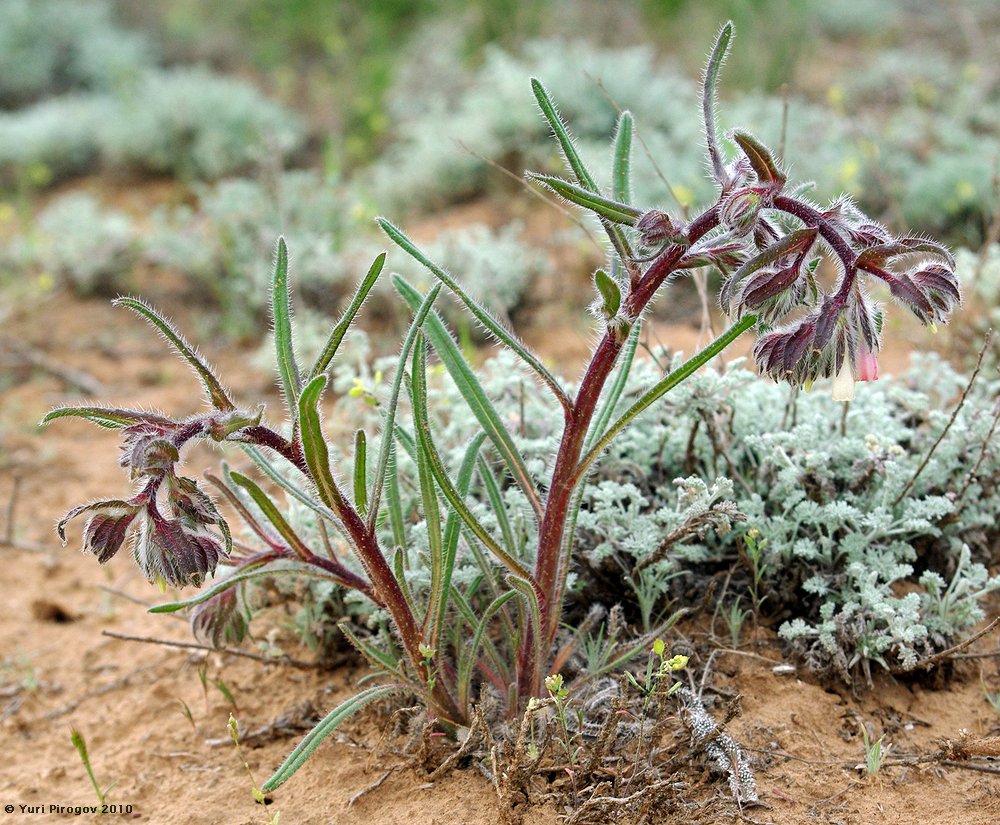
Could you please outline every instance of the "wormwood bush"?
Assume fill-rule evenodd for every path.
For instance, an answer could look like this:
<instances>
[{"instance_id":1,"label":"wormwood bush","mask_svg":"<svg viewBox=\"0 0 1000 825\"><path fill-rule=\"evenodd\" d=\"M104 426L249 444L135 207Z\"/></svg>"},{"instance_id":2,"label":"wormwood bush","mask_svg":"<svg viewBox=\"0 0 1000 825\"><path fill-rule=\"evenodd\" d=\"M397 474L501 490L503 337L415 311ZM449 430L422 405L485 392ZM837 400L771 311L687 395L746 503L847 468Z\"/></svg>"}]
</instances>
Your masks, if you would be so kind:
<instances>
[{"instance_id":1,"label":"wormwood bush","mask_svg":"<svg viewBox=\"0 0 1000 825\"><path fill-rule=\"evenodd\" d=\"M151 44L141 35L124 29L114 21L110 2L99 0L5 0L0 6L0 107L9 108L49 95L78 90L108 90L152 65L154 56Z\"/></svg>"},{"instance_id":2,"label":"wormwood bush","mask_svg":"<svg viewBox=\"0 0 1000 825\"><path fill-rule=\"evenodd\" d=\"M69 193L53 201L38 217L36 229L29 243L33 248L33 256L44 271L67 280L79 294L85 295L118 289L137 258L138 234L129 217L117 211L103 209L97 199L85 192Z\"/></svg>"},{"instance_id":3,"label":"wormwood bush","mask_svg":"<svg viewBox=\"0 0 1000 825\"><path fill-rule=\"evenodd\" d=\"M430 271L437 281L425 295L399 276L393 285L414 314L396 362L389 399L379 406L380 438L363 427L354 434L352 475L343 475L326 440L319 407L341 342L384 267L385 255L377 257L320 353L301 369L294 350L286 244L278 243L271 299L277 367L287 415L281 432L265 423L262 408L239 408L209 366L158 312L133 297L116 301L149 321L194 369L213 409L181 420L145 411L97 406L57 408L45 420L74 415L123 432L122 460L137 486L131 498L96 501L73 509L57 525L61 536L70 520L85 513L84 546L103 563L118 553L130 535L133 559L149 579L174 586L202 585L224 559L234 571L191 599L154 608L161 613L192 607L198 632L221 642L246 631L239 593L243 583L261 576L313 574L369 599L388 615L391 636L365 640L345 626L345 632L371 662L381 679L332 711L263 786L266 791L283 783L342 720L373 700L397 691L421 697L429 721L450 733L471 722L474 691L493 692L508 719L521 715L545 694L545 677L560 669L578 641L562 632L563 611L578 550L576 531L585 481L606 451L638 417L744 333L757 326L756 360L763 372L797 385L832 376L835 399L853 399L855 382L875 379L884 316L866 288L879 281L926 325L943 322L959 298L951 254L929 239L893 236L843 198L821 207L804 200L766 147L750 133L736 130L720 141L714 110L716 82L733 33L729 24L721 30L704 75L702 102L707 167L716 191L707 206L692 219L631 205L632 115L621 114L613 141L611 187L600 191L542 83L532 81L535 98L564 155L572 180L532 173L529 177L596 215L610 242L608 265L594 272L596 344L578 386L568 388L454 279L386 218L377 221L391 240ZM709 264L726 273L719 299L734 322L715 342L632 397L624 397L645 313L668 280ZM519 450L513 421L504 419L433 306L444 287L527 368L545 397L558 446L548 474ZM319 545L308 545L273 499L251 477L231 470L220 489L259 539L259 545L233 547L228 523L198 483L178 473L183 448L195 438L240 444L267 477L323 520ZM446 464L431 420L428 360L432 351L481 427L463 449L457 474ZM418 517L425 523L427 582L421 589L408 571L418 548L409 544L397 458L406 453L417 467ZM816 278L821 257L829 257L838 277L829 292ZM703 494L692 481L685 504L696 517ZM454 576L460 560L472 559L478 569L470 580ZM523 496L517 523L510 523L505 501ZM488 500L496 529L477 516L475 506ZM403 396L409 398L412 435L401 428ZM619 665L647 645L642 639L615 660ZM239 495L250 496L262 518L245 506ZM485 493L470 496L475 475Z\"/></svg>"},{"instance_id":4,"label":"wormwood bush","mask_svg":"<svg viewBox=\"0 0 1000 825\"><path fill-rule=\"evenodd\" d=\"M350 289L352 274L367 253L366 247L376 239L363 198L350 186L315 172L290 171L273 178L240 178L196 187L198 205L156 213L154 228L145 245L144 256L154 264L176 268L211 293L223 309L223 326L229 331L243 334L256 329L266 310L268 291L273 271L268 261L275 236L282 235L295 253L295 268L298 287L311 307L333 310ZM478 224L441 232L427 251L449 269L462 272L468 289L507 315L516 308L529 284L549 269L545 255L524 250L519 240L521 225L515 221L497 230ZM428 286L424 268L402 261L397 269L422 289ZM457 322L462 312L449 305L445 316ZM394 311L394 306L381 300L378 309L387 315Z\"/></svg>"}]
</instances>

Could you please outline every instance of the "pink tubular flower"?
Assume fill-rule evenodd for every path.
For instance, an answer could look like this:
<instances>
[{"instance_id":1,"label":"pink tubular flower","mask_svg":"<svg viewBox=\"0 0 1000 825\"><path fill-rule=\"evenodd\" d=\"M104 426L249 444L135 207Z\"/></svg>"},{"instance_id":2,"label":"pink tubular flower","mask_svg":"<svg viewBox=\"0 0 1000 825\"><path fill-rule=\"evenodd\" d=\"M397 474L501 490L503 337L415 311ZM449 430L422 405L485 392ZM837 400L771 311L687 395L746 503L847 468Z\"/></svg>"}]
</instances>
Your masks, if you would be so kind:
<instances>
[{"instance_id":1,"label":"pink tubular flower","mask_svg":"<svg viewBox=\"0 0 1000 825\"><path fill-rule=\"evenodd\" d=\"M859 348L857 360L857 380L862 381L874 381L878 380L878 365L877 356L862 342Z\"/></svg>"}]
</instances>

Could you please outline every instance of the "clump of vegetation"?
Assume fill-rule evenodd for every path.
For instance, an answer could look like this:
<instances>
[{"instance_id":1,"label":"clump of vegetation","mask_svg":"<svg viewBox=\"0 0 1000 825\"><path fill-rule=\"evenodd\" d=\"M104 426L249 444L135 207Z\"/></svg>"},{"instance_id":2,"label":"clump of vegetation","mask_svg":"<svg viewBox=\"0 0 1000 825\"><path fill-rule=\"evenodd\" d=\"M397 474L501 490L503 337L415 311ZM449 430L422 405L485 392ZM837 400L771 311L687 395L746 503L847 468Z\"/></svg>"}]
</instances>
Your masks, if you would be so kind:
<instances>
[{"instance_id":1,"label":"clump of vegetation","mask_svg":"<svg viewBox=\"0 0 1000 825\"><path fill-rule=\"evenodd\" d=\"M750 132L736 130L721 139L715 114L716 83L733 34L731 24L721 30L703 79L701 102L711 197L693 216L635 205L631 190L633 117L624 111L616 123L608 188L599 188L543 84L532 81L534 96L568 166L568 179L533 172L531 179L592 214L609 240L607 265L595 271L592 313L598 341L576 387L559 379L451 275L386 218L377 221L388 237L435 277L426 294L398 275L392 283L413 314L384 400L360 387L378 419L336 450L328 444L320 408L341 344L385 265L385 254L376 258L323 347L301 366L294 346L287 244L278 242L271 295L276 360L287 420L278 428L265 423L262 406L239 407L207 363L160 314L134 297L116 301L149 321L196 372L212 410L183 418L124 408L81 406L55 409L44 420L74 415L122 432L123 461L136 485L132 497L98 501L75 508L58 525L62 537L68 521L85 513L84 547L104 563L131 539L132 554L147 579L176 587L200 586L225 563L229 573L191 599L157 607L157 613L197 607L196 623L203 638L226 639L246 625L236 589L265 576L312 576L337 585L375 606L370 634L344 624L344 633L374 667L379 680L332 711L261 788L266 792L285 782L344 718L389 693L415 694L425 708L427 722L447 733L474 724L477 696L491 698L501 719L528 720L540 701L553 706L568 754L576 754L566 682L559 675L599 619L568 633L562 625L580 567L586 513L600 511L601 486L590 484L601 458L627 441L641 419L741 335L756 327L755 359L763 372L797 387L830 377L835 400L854 399L855 383L876 379L885 313L868 290L880 286L929 326L943 322L960 298L951 255L943 246L923 238L894 236L843 197L822 207L805 199L770 150ZM644 317L668 282L706 266L723 273L720 300L733 323L706 349L651 376L635 357ZM504 416L433 306L447 288L472 318L500 342L533 383L520 388L521 415ZM197 482L180 474L181 452L196 439L239 445L267 477L297 503L284 508L252 477L232 469L221 489L258 541L234 544L226 520ZM682 485L676 533L730 532L743 515L726 502L733 488L718 478L711 486L689 475ZM734 794L754 798L752 777L734 742L723 740L694 695L683 698L694 742L713 741L710 756L729 771ZM478 428L463 441L453 441L431 422L449 419L430 383L434 371L445 372ZM648 647L661 625L636 641L613 633L608 620L606 655L591 645L598 669L580 676L578 685L624 666ZM543 405L549 458L532 458L526 404ZM319 539L303 536L294 522L306 507ZM661 644L658 685L675 669ZM832 287L821 282L823 258L836 274ZM644 622L659 621L654 592Z\"/></svg>"},{"instance_id":2,"label":"clump of vegetation","mask_svg":"<svg viewBox=\"0 0 1000 825\"><path fill-rule=\"evenodd\" d=\"M103 209L96 197L77 191L54 200L39 216L35 233L26 242L31 248L43 271L65 280L81 295L118 291L123 285L137 259L138 234L130 218L121 212Z\"/></svg>"}]
</instances>

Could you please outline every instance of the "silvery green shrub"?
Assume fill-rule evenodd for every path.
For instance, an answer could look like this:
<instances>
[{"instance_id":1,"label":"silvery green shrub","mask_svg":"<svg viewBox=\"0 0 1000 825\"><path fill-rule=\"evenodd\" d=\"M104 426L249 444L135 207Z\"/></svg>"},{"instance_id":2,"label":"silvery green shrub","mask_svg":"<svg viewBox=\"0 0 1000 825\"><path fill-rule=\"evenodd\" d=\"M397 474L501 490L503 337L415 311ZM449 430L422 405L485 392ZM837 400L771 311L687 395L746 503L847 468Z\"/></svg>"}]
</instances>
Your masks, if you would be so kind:
<instances>
[{"instance_id":1,"label":"silvery green shrub","mask_svg":"<svg viewBox=\"0 0 1000 825\"><path fill-rule=\"evenodd\" d=\"M5 0L0 6L0 107L7 108L31 102L45 96L79 90L110 90L151 66L155 60L155 51L145 37L122 28L113 18L111 4L105 0Z\"/></svg>"},{"instance_id":2,"label":"silvery green shrub","mask_svg":"<svg viewBox=\"0 0 1000 825\"><path fill-rule=\"evenodd\" d=\"M99 291L115 293L121 289L137 257L139 234L131 219L123 213L102 207L96 198L82 191L60 196L39 214L32 242L38 262L44 270L69 282L77 293L87 295Z\"/></svg>"}]
</instances>

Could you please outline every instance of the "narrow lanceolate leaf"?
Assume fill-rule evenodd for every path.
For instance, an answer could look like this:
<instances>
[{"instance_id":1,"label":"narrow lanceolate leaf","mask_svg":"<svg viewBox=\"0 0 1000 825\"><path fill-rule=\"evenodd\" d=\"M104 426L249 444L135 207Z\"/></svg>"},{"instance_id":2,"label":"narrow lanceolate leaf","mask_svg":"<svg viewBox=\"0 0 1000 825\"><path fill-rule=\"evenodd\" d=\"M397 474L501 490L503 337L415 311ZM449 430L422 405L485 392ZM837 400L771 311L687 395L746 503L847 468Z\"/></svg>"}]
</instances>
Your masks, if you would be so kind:
<instances>
[{"instance_id":1,"label":"narrow lanceolate leaf","mask_svg":"<svg viewBox=\"0 0 1000 825\"><path fill-rule=\"evenodd\" d=\"M631 202L631 154L634 129L633 119L630 111L624 111L619 115L614 141L614 148L612 172L612 186L613 196L616 201L627 203Z\"/></svg>"},{"instance_id":2,"label":"narrow lanceolate leaf","mask_svg":"<svg viewBox=\"0 0 1000 825\"><path fill-rule=\"evenodd\" d=\"M424 331L472 412L493 443L515 481L525 493L535 513L540 517L542 509L538 491L513 440L468 363L440 318L435 313L429 313L424 320ZM395 277L394 282L397 289L410 306L414 309L420 306L421 298L419 292L401 278Z\"/></svg>"},{"instance_id":3,"label":"narrow lanceolate leaf","mask_svg":"<svg viewBox=\"0 0 1000 825\"><path fill-rule=\"evenodd\" d=\"M357 649L373 668L384 671L397 678L402 682L411 682L401 669L399 660L394 658L391 654L375 645L360 639L351 628L350 620L345 619L338 622L338 627L352 645Z\"/></svg>"},{"instance_id":4,"label":"narrow lanceolate leaf","mask_svg":"<svg viewBox=\"0 0 1000 825\"><path fill-rule=\"evenodd\" d=\"M407 362L414 342L421 328L442 288L440 284L436 284L428 293L426 297L421 297L417 291L410 288L416 299L416 303L409 303L415 314L404 340L397 363L391 393L383 415L381 445L374 480L371 490L371 502L369 506L368 525L369 532L373 530L378 515L381 496L384 488L389 467L390 454L394 447L395 419L400 391ZM394 283L399 290L402 280L395 276Z\"/></svg>"},{"instance_id":5,"label":"narrow lanceolate leaf","mask_svg":"<svg viewBox=\"0 0 1000 825\"><path fill-rule=\"evenodd\" d=\"M288 480L268 458L256 447L241 444L243 450L262 472L289 494L319 515L334 524L338 524L337 517L334 513L302 488Z\"/></svg>"},{"instance_id":6,"label":"narrow lanceolate leaf","mask_svg":"<svg viewBox=\"0 0 1000 825\"><path fill-rule=\"evenodd\" d=\"M125 307L145 318L151 325L159 331L177 353L186 360L201 380L209 400L216 409L226 411L236 409L234 404L208 365L194 350L177 330L168 321L142 300L121 296L113 301L113 305Z\"/></svg>"},{"instance_id":7,"label":"narrow lanceolate leaf","mask_svg":"<svg viewBox=\"0 0 1000 825\"><path fill-rule=\"evenodd\" d=\"M372 702L390 694L398 689L395 685L380 685L364 690L342 703L333 710L311 730L289 755L271 778L264 783L261 790L265 792L271 792L288 780L309 758L319 745L344 721Z\"/></svg>"},{"instance_id":8,"label":"narrow lanceolate leaf","mask_svg":"<svg viewBox=\"0 0 1000 825\"><path fill-rule=\"evenodd\" d=\"M596 287L601 299L601 310L606 320L612 319L617 313L621 304L621 290L618 284L602 269L597 269L594 278Z\"/></svg>"},{"instance_id":9,"label":"narrow lanceolate leaf","mask_svg":"<svg viewBox=\"0 0 1000 825\"><path fill-rule=\"evenodd\" d=\"M733 25L731 21L725 24L720 31L712 50L704 76L702 94L702 105L707 149L712 167L712 174L717 182L723 185L728 182L718 140L715 106L719 73L724 62L733 36Z\"/></svg>"},{"instance_id":10,"label":"narrow lanceolate leaf","mask_svg":"<svg viewBox=\"0 0 1000 825\"><path fill-rule=\"evenodd\" d=\"M754 136L747 132L737 130L732 133L732 138L740 147L758 178L763 183L772 184L778 187L783 186L787 180L787 177L774 160L769 149Z\"/></svg>"},{"instance_id":11,"label":"narrow lanceolate leaf","mask_svg":"<svg viewBox=\"0 0 1000 825\"><path fill-rule=\"evenodd\" d=\"M299 416L303 453L321 500L341 518L346 509L345 502L332 474L329 462L329 452L323 433L317 405L326 386L327 380L326 375L319 375L308 383L303 389L299 399Z\"/></svg>"},{"instance_id":12,"label":"narrow lanceolate leaf","mask_svg":"<svg viewBox=\"0 0 1000 825\"><path fill-rule=\"evenodd\" d=\"M230 471L229 476L235 484L247 491L253 501L283 539L287 542L289 547L304 561L308 561L313 554L297 534L265 492L251 479L235 471Z\"/></svg>"},{"instance_id":13,"label":"narrow lanceolate leaf","mask_svg":"<svg viewBox=\"0 0 1000 825\"><path fill-rule=\"evenodd\" d=\"M586 168L577 150L572 137L562 119L553 100L539 80L532 78L531 83L533 92L543 115L552 129L569 168L578 182L584 189L594 193L598 193L598 188L593 177ZM631 259L632 255L628 242L620 228L606 218L601 217L602 226L619 256L624 261Z\"/></svg>"},{"instance_id":14,"label":"narrow lanceolate leaf","mask_svg":"<svg viewBox=\"0 0 1000 825\"><path fill-rule=\"evenodd\" d=\"M570 405L569 398L555 377L526 346L516 339L514 335L490 315L488 311L466 293L450 275L428 259L416 245L398 228L383 218L377 218L377 222L393 241L431 272L443 284L461 300L480 324L522 359L553 392L566 410Z\"/></svg>"},{"instance_id":15,"label":"narrow lanceolate leaf","mask_svg":"<svg viewBox=\"0 0 1000 825\"><path fill-rule=\"evenodd\" d=\"M545 118L549 124L561 148L567 164L579 182L590 191L596 192L598 188L579 155L573 140L560 115L555 104L548 92L539 80L531 78L531 86L537 102Z\"/></svg>"},{"instance_id":16,"label":"narrow lanceolate leaf","mask_svg":"<svg viewBox=\"0 0 1000 825\"><path fill-rule=\"evenodd\" d=\"M464 497L455 486L441 459L433 440L426 405L426 384L419 393L415 385L413 396L414 423L418 448L418 460L426 460L428 468L441 491L472 534L505 565L519 576L528 577L528 571L493 538L464 502Z\"/></svg>"},{"instance_id":17,"label":"narrow lanceolate leaf","mask_svg":"<svg viewBox=\"0 0 1000 825\"><path fill-rule=\"evenodd\" d=\"M56 408L47 413L39 424L44 425L56 419L63 417L79 417L105 428L112 429L126 428L134 425L143 423L172 428L176 426L176 422L159 415L142 411L95 406L87 407L71 407Z\"/></svg>"},{"instance_id":18,"label":"narrow lanceolate leaf","mask_svg":"<svg viewBox=\"0 0 1000 825\"><path fill-rule=\"evenodd\" d=\"M577 205L595 212L599 216L617 224L634 226L642 214L641 210L624 203L603 196L558 177L532 172L525 176L541 183L563 198Z\"/></svg>"},{"instance_id":19,"label":"narrow lanceolate leaf","mask_svg":"<svg viewBox=\"0 0 1000 825\"><path fill-rule=\"evenodd\" d=\"M148 613L173 613L200 604L229 589L244 582L259 578L284 575L294 575L301 578L305 572L302 567L272 569L264 567L269 562L263 562L256 564L248 564L242 567L239 572L223 578L217 581L210 587L200 592L195 596L186 600L161 604L148 609Z\"/></svg>"},{"instance_id":20,"label":"narrow lanceolate leaf","mask_svg":"<svg viewBox=\"0 0 1000 825\"><path fill-rule=\"evenodd\" d=\"M574 478L578 481L613 440L629 423L648 408L667 392L689 377L723 350L757 322L757 316L751 314L743 317L712 343L658 382L627 410L608 430L580 462Z\"/></svg>"},{"instance_id":21,"label":"narrow lanceolate leaf","mask_svg":"<svg viewBox=\"0 0 1000 825\"><path fill-rule=\"evenodd\" d=\"M456 487L458 494L464 499L468 495L479 452L486 438L486 434L480 430L466 448L456 481ZM453 508L447 517L444 536L446 556L452 557L457 554L457 548L463 522L460 516Z\"/></svg>"},{"instance_id":22,"label":"narrow lanceolate leaf","mask_svg":"<svg viewBox=\"0 0 1000 825\"><path fill-rule=\"evenodd\" d=\"M274 328L276 359L283 393L291 416L295 419L298 394L301 388L301 378L294 354L292 336L290 289L288 277L288 252L284 238L279 238L276 253L271 300L271 311Z\"/></svg>"},{"instance_id":23,"label":"narrow lanceolate leaf","mask_svg":"<svg viewBox=\"0 0 1000 825\"><path fill-rule=\"evenodd\" d=\"M384 266L387 254L383 252L374 260L365 277L358 286L347 309L341 319L333 329L324 347L310 371L306 379L309 380L326 371L332 362L345 336L371 290L374 286Z\"/></svg>"},{"instance_id":24,"label":"narrow lanceolate leaf","mask_svg":"<svg viewBox=\"0 0 1000 825\"><path fill-rule=\"evenodd\" d=\"M536 666L536 670L544 664L544 646L542 636L541 616L538 598L535 588L529 580L509 573L506 578L509 585L521 596L528 614L531 627Z\"/></svg>"},{"instance_id":25,"label":"narrow lanceolate leaf","mask_svg":"<svg viewBox=\"0 0 1000 825\"><path fill-rule=\"evenodd\" d=\"M416 435L418 479L421 497L423 518L426 528L430 561L430 582L427 611L424 621L424 641L430 648L436 648L440 626L449 590L454 558L445 558L444 543L437 492L429 452L428 440L422 436L419 418L426 409L427 398L425 349L423 336L418 336L413 346L411 391L414 428Z\"/></svg>"},{"instance_id":26,"label":"narrow lanceolate leaf","mask_svg":"<svg viewBox=\"0 0 1000 825\"><path fill-rule=\"evenodd\" d=\"M468 707L472 673L485 633L492 617L510 600L518 594L512 590L494 599L483 613L477 624L471 641L467 647L461 651L458 666L458 699L460 706L464 709Z\"/></svg>"},{"instance_id":27,"label":"narrow lanceolate leaf","mask_svg":"<svg viewBox=\"0 0 1000 825\"><path fill-rule=\"evenodd\" d=\"M395 445L390 448L387 472L386 495L388 510L388 517L394 545L398 548L405 546L406 542L405 526L399 484Z\"/></svg>"},{"instance_id":28,"label":"narrow lanceolate leaf","mask_svg":"<svg viewBox=\"0 0 1000 825\"><path fill-rule=\"evenodd\" d=\"M517 552L517 545L499 485L489 464L483 457L479 457L477 464L480 477L487 492L487 496L503 537L504 545L511 556L516 558Z\"/></svg>"},{"instance_id":29,"label":"narrow lanceolate leaf","mask_svg":"<svg viewBox=\"0 0 1000 825\"><path fill-rule=\"evenodd\" d=\"M367 509L367 459L366 436L363 430L359 429L356 433L355 440L354 469L354 486L355 506L361 516L365 516Z\"/></svg>"}]
</instances>

